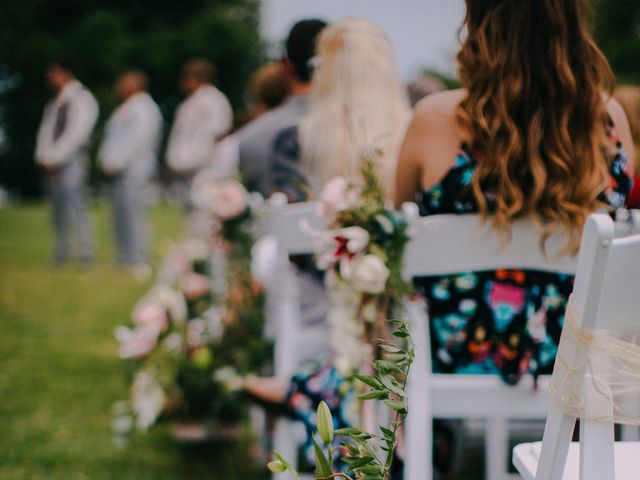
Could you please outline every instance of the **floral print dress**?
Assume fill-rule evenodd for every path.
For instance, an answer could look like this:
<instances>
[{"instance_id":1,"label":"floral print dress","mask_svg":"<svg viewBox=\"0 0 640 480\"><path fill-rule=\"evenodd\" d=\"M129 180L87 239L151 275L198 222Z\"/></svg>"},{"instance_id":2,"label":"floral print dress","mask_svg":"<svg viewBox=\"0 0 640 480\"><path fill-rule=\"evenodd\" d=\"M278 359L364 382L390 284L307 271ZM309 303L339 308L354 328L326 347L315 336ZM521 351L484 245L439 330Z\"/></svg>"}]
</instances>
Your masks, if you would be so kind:
<instances>
[{"instance_id":1,"label":"floral print dress","mask_svg":"<svg viewBox=\"0 0 640 480\"><path fill-rule=\"evenodd\" d=\"M416 291L426 298L429 309L432 361L434 373L499 374L506 383L515 385L525 372L535 376L552 372L561 332L567 300L573 288L573 276L532 270L497 270L444 276L415 278ZM478 156L463 144L455 158L455 162L440 183L419 193L417 201L421 215L477 213L479 209L469 186L476 170ZM627 159L614 127L609 125L609 135L617 149L610 166L610 185L600 198L614 209L623 206L632 186L632 181L627 171ZM491 191L487 189L485 194L490 210L492 205Z\"/></svg>"}]
</instances>

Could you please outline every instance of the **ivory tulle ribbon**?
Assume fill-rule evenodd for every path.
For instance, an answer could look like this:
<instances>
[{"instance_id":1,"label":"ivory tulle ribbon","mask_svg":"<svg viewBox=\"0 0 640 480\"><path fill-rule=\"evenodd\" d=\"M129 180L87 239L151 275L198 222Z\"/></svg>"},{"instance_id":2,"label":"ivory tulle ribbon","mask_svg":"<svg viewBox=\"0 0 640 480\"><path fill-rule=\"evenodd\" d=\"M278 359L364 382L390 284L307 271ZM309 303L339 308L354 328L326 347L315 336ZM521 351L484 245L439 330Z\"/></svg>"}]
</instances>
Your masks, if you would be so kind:
<instances>
[{"instance_id":1,"label":"ivory tulle ribbon","mask_svg":"<svg viewBox=\"0 0 640 480\"><path fill-rule=\"evenodd\" d=\"M603 330L587 330L582 328L573 302L570 297L567 307L562 335L552 378L549 385L551 398L566 414L590 420L635 425L640 425L640 346L635 335L628 340L614 337L610 332Z\"/></svg>"}]
</instances>

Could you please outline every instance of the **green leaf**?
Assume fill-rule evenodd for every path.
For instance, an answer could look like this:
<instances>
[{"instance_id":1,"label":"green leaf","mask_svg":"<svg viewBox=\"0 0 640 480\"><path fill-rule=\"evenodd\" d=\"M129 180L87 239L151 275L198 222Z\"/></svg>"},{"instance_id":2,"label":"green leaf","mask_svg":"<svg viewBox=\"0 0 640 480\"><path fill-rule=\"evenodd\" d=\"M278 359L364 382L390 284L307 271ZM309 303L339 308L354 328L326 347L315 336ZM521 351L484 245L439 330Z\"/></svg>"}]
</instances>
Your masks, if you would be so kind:
<instances>
[{"instance_id":1,"label":"green leaf","mask_svg":"<svg viewBox=\"0 0 640 480\"><path fill-rule=\"evenodd\" d=\"M372 456L365 456L358 458L352 462L349 463L349 468L353 470L356 470L369 464L375 460L376 459Z\"/></svg>"},{"instance_id":2,"label":"green leaf","mask_svg":"<svg viewBox=\"0 0 640 480\"><path fill-rule=\"evenodd\" d=\"M389 400L384 400L384 403L391 408L401 413L406 413L406 403L402 401L393 400L387 399Z\"/></svg>"},{"instance_id":3,"label":"green leaf","mask_svg":"<svg viewBox=\"0 0 640 480\"><path fill-rule=\"evenodd\" d=\"M387 392L382 390L372 390L372 391L362 394L358 396L358 399L362 400L381 399L387 398L388 396Z\"/></svg>"},{"instance_id":4,"label":"green leaf","mask_svg":"<svg viewBox=\"0 0 640 480\"><path fill-rule=\"evenodd\" d=\"M354 435L359 435L363 433L362 430L359 429L355 427L348 427L344 428L335 430L335 434L337 435L348 436L350 437Z\"/></svg>"},{"instance_id":5,"label":"green leaf","mask_svg":"<svg viewBox=\"0 0 640 480\"><path fill-rule=\"evenodd\" d=\"M312 436L313 447L314 446L316 465L316 477L327 477L332 475L332 467L330 461L326 458L325 454L316 441Z\"/></svg>"},{"instance_id":6,"label":"green leaf","mask_svg":"<svg viewBox=\"0 0 640 480\"><path fill-rule=\"evenodd\" d=\"M375 377L368 375L353 374L353 378L354 378L376 389L380 389L380 383Z\"/></svg>"}]
</instances>

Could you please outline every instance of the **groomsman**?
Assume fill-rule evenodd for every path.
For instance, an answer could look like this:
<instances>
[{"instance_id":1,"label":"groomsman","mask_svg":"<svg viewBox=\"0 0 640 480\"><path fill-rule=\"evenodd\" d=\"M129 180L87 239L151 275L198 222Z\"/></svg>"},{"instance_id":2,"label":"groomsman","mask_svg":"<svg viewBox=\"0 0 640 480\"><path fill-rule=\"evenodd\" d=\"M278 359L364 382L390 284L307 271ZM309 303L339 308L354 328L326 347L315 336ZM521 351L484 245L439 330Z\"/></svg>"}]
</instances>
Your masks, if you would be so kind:
<instances>
[{"instance_id":1,"label":"groomsman","mask_svg":"<svg viewBox=\"0 0 640 480\"><path fill-rule=\"evenodd\" d=\"M183 203L187 206L189 190L193 177L210 157L215 143L231 130L233 118L231 106L226 96L212 84L214 73L214 66L206 60L195 59L189 61L184 65L180 81L181 89L189 95L177 109L173 126L170 135L166 153L167 163L172 172L178 180L180 186Z\"/></svg>"},{"instance_id":2,"label":"groomsman","mask_svg":"<svg viewBox=\"0 0 640 480\"><path fill-rule=\"evenodd\" d=\"M88 266L93 262L94 252L87 212L86 187L89 158L88 151L91 135L99 114L98 105L92 94L76 79L71 65L64 61L58 61L50 64L47 70L46 78L49 85L56 93L56 97L45 107L43 118L38 132L35 155L37 164L46 172L52 201L52 212L55 235L54 265L60 265L69 260L70 229L73 226L77 232L81 265Z\"/></svg>"},{"instance_id":3,"label":"groomsman","mask_svg":"<svg viewBox=\"0 0 640 480\"><path fill-rule=\"evenodd\" d=\"M148 226L146 215L147 200L151 181L156 172L158 152L162 126L162 118L159 108L147 92L148 78L142 71L132 70L120 75L115 84L115 93L120 103L107 122L103 139L98 156L101 168L111 179L112 204L118 263L123 267L130 268L135 275L143 278L152 272L147 264Z\"/></svg>"}]
</instances>

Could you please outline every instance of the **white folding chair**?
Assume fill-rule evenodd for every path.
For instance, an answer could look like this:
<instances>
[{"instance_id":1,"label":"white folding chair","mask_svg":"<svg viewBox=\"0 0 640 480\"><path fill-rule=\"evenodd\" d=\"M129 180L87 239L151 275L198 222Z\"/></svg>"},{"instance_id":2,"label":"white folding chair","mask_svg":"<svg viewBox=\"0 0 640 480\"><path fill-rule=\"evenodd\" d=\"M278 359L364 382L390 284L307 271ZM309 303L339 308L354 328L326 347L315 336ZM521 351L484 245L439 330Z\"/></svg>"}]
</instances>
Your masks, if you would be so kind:
<instances>
[{"instance_id":1,"label":"white folding chair","mask_svg":"<svg viewBox=\"0 0 640 480\"><path fill-rule=\"evenodd\" d=\"M545 419L549 404L546 375L538 379L538 389L534 390L531 378L526 377L516 386L508 386L496 375L476 375L436 374L432 372L427 308L421 298L405 301L405 311L416 347L416 358L411 370L408 383L409 414L406 425L406 439L405 480L430 480L432 476L432 419L439 418L481 419L485 421L485 479L490 480L502 480L510 476L507 472L508 461L509 419ZM547 256L539 249L539 236L532 222L528 220L519 220L513 223L509 242L504 244L490 226L491 219L482 224L477 214L417 217L417 206L411 202L402 207L409 222L411 239L405 251L403 274L408 281L417 276L445 275L471 271L493 270L501 268L528 269L575 274L576 262L573 256L557 256L565 242L564 238L553 236L546 243Z\"/></svg>"},{"instance_id":2,"label":"white folding chair","mask_svg":"<svg viewBox=\"0 0 640 480\"><path fill-rule=\"evenodd\" d=\"M589 331L605 329L610 333L638 329L640 322L640 230L615 233L614 224L608 215L591 215L587 222L582 241L573 296L573 304L582 329ZM515 447L513 453L513 462L526 480L556 480L565 479L596 480L633 479L640 478L640 442L614 442L614 425L610 417L608 421L595 421L589 416L580 418L580 443L571 443L576 417L564 413L560 406L553 402L550 408L542 443L521 444ZM594 370L594 374L587 373L582 384L582 396L587 412L592 408L613 412L612 404L603 400L601 393L607 389L598 384L598 395L594 395L594 377L596 385L601 379ZM553 375L560 375L557 362ZM640 396L632 400L640 402ZM640 218L635 212L636 219Z\"/></svg>"},{"instance_id":3,"label":"white folding chair","mask_svg":"<svg viewBox=\"0 0 640 480\"><path fill-rule=\"evenodd\" d=\"M290 255L305 255L314 253L314 244L308 233L303 227L305 223L316 229L326 228L325 224L315 212L315 202L309 202L288 204L285 195L276 194L269 199L269 212L266 218L269 235L275 240L276 249L272 275L265 287L267 295L267 328L270 329L275 339L274 352L274 367L276 376L289 378L300 365L302 351L312 338L320 336L326 332L313 332L301 328L300 296L299 287L294 268L289 261ZM279 419L276 423L273 442L276 450L295 465L297 457L297 437L295 428L296 424L286 419Z\"/></svg>"}]
</instances>

